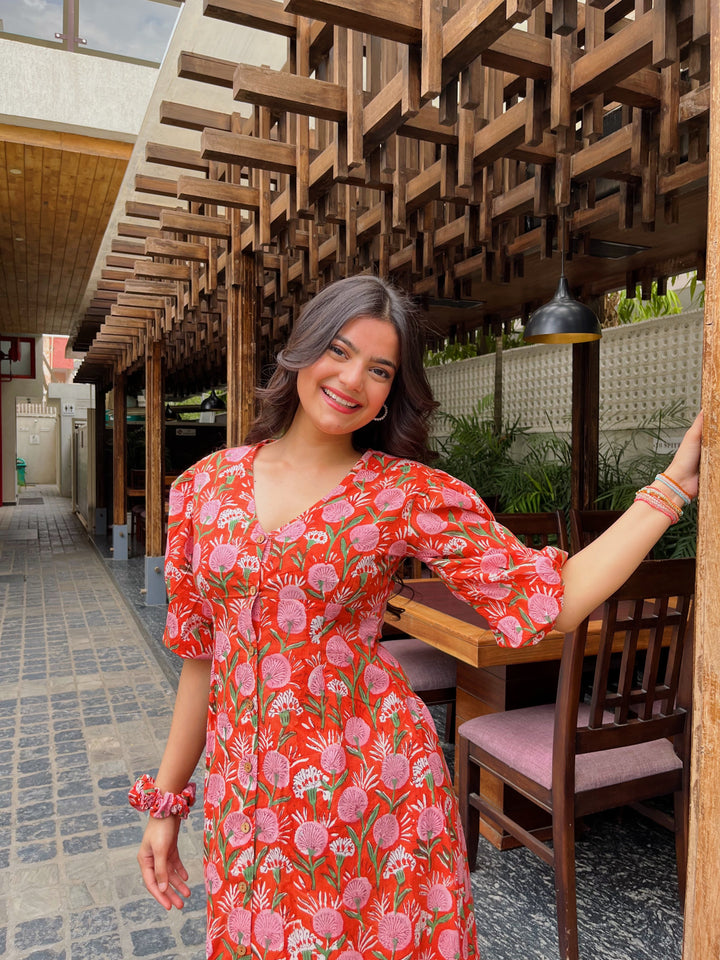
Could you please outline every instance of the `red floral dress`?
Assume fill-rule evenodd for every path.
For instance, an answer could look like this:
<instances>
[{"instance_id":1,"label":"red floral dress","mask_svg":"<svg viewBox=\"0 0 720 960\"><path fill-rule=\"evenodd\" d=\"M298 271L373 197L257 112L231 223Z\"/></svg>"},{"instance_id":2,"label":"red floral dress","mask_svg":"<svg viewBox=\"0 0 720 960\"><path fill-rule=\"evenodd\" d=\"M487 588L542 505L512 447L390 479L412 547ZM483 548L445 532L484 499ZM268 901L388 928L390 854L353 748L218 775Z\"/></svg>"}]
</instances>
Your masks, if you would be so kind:
<instances>
[{"instance_id":1,"label":"red floral dress","mask_svg":"<svg viewBox=\"0 0 720 960\"><path fill-rule=\"evenodd\" d=\"M205 880L208 893L207 957L217 960L251 956L265 960L442 960L477 957L471 889L457 804L432 719L392 656L378 645L386 602L393 591L392 574L404 557L418 557L432 567L461 598L476 606L498 632L499 642L515 646L535 642L546 633L560 610L562 552L529 550L495 521L471 488L440 471L372 451L365 453L339 485L293 521L272 532L262 530L254 510L253 446L223 450L202 460L179 477L171 490L166 576L170 598L164 642L183 657L213 658L205 785Z\"/></svg>"}]
</instances>

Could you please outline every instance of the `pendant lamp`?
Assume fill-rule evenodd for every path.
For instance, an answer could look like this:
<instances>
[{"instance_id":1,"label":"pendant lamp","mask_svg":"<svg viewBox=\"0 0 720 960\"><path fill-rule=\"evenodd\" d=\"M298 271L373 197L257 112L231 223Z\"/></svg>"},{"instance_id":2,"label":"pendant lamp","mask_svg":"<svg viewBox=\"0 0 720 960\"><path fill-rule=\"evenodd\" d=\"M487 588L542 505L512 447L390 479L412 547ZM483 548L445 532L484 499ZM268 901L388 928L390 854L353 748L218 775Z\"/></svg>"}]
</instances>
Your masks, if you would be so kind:
<instances>
[{"instance_id":1,"label":"pendant lamp","mask_svg":"<svg viewBox=\"0 0 720 960\"><path fill-rule=\"evenodd\" d=\"M201 401L200 408L201 411L212 411L225 410L226 406L222 399L215 393L214 389L212 389L210 394Z\"/></svg>"},{"instance_id":2,"label":"pendant lamp","mask_svg":"<svg viewBox=\"0 0 720 960\"><path fill-rule=\"evenodd\" d=\"M525 327L524 340L530 343L575 343L586 342L601 339L602 331L598 318L591 309L571 296L564 270L565 252L564 244L565 234L563 209L560 227L561 239L561 274L557 290L553 298L534 312Z\"/></svg>"}]
</instances>

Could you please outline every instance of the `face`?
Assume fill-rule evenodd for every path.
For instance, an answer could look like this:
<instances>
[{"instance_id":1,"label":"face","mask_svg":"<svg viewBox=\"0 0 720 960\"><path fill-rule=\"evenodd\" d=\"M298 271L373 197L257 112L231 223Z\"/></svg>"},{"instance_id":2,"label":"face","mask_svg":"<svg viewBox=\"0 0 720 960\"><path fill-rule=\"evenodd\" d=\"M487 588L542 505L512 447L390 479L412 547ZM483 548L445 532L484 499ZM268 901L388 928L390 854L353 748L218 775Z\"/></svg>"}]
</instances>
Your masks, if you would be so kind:
<instances>
[{"instance_id":1,"label":"face","mask_svg":"<svg viewBox=\"0 0 720 960\"><path fill-rule=\"evenodd\" d=\"M336 435L350 434L367 424L379 414L387 398L400 361L399 338L394 326L388 321L371 317L360 316L353 319L343 326L320 358L313 364L298 371L297 388L300 404L297 414L307 419L322 433Z\"/></svg>"}]
</instances>

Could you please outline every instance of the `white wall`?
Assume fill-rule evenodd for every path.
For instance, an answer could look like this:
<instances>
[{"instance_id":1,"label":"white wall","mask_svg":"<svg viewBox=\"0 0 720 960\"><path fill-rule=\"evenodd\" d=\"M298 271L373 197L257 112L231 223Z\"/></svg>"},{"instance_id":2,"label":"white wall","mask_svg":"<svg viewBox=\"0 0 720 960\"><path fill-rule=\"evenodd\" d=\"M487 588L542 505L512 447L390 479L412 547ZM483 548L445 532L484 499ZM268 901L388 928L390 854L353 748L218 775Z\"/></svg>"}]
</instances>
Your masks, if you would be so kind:
<instances>
[{"instance_id":1,"label":"white wall","mask_svg":"<svg viewBox=\"0 0 720 960\"><path fill-rule=\"evenodd\" d=\"M70 497L72 493L72 459L73 419L86 419L88 409L94 407L93 388L88 384L49 383L48 388L48 401L55 402L58 409L59 434L59 472L58 485L62 496Z\"/></svg>"},{"instance_id":2,"label":"white wall","mask_svg":"<svg viewBox=\"0 0 720 960\"><path fill-rule=\"evenodd\" d=\"M43 399L43 384L42 380L43 368L42 337L36 337L35 342L35 362L36 376L35 380L19 379L0 382L0 400L2 424L2 448L0 460L2 471L2 498L4 503L16 503L16 462L17 439L16 420L16 404L18 400L41 403Z\"/></svg>"}]
</instances>

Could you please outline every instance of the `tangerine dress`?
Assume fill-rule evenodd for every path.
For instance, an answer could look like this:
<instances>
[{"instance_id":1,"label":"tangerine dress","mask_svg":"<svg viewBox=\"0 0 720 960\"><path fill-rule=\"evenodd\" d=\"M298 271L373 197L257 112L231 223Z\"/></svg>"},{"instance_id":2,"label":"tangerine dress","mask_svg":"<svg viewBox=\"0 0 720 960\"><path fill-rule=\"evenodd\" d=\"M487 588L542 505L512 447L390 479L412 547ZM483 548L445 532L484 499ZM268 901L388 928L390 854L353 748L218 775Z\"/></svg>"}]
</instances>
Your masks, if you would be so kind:
<instances>
[{"instance_id":1,"label":"tangerine dress","mask_svg":"<svg viewBox=\"0 0 720 960\"><path fill-rule=\"evenodd\" d=\"M393 591L391 576L405 557L418 557L488 619L502 643L514 646L536 642L548 631L560 610L562 551L531 551L495 521L474 490L439 470L372 451L366 452L337 487L291 522L274 531L262 530L254 510L253 461L258 445L223 450L205 458L180 476L171 490L166 576L170 600L164 642L182 657L212 659L204 793L204 873L208 897L207 958L222 960L250 956L264 960L448 960L477 957L471 888L458 807L432 718L423 702L413 694L397 661L378 644L386 603Z\"/></svg>"}]
</instances>

